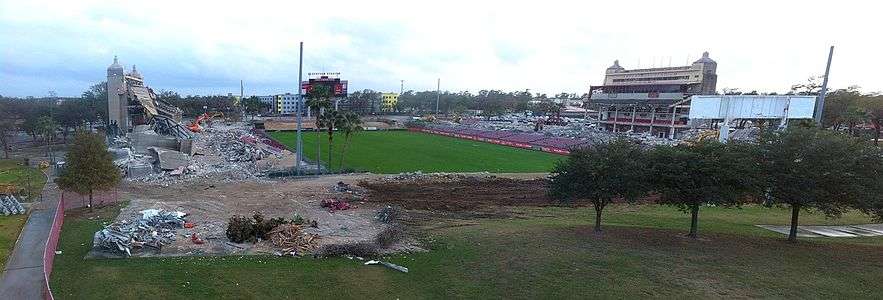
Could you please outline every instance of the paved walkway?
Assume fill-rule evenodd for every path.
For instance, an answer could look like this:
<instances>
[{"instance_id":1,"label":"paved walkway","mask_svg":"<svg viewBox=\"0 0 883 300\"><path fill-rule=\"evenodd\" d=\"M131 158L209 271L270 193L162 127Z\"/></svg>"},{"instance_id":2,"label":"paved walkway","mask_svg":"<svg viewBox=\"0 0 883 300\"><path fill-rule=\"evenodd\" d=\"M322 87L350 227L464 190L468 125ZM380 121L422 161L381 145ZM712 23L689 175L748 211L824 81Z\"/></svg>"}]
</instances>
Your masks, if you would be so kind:
<instances>
[{"instance_id":1,"label":"paved walkway","mask_svg":"<svg viewBox=\"0 0 883 300\"><path fill-rule=\"evenodd\" d=\"M0 299L43 299L43 283L44 279L43 264L43 253L50 230L60 194L54 182L48 182L45 186L43 192L43 201L33 205L31 213L22 231L0 280Z\"/></svg>"}]
</instances>

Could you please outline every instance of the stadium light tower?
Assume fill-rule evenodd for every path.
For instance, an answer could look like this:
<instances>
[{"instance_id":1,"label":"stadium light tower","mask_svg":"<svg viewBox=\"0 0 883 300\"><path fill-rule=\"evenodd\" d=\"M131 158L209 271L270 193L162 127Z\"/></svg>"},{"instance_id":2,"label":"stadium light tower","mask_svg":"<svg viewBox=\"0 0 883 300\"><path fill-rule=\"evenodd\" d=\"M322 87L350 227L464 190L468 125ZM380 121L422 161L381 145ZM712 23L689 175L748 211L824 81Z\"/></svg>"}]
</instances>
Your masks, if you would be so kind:
<instances>
[{"instance_id":1,"label":"stadium light tower","mask_svg":"<svg viewBox=\"0 0 883 300\"><path fill-rule=\"evenodd\" d=\"M302 81L302 72L303 50L303 43L301 40L299 48L299 66L297 87L298 91L298 97L295 110L296 116L296 163L295 165L296 175L301 175L300 167L303 153L302 148L302 118L303 104Z\"/></svg>"},{"instance_id":2,"label":"stadium light tower","mask_svg":"<svg viewBox=\"0 0 883 300\"><path fill-rule=\"evenodd\" d=\"M439 109L440 91L440 78L438 78L437 83L437 93L436 110L436 114L439 114Z\"/></svg>"},{"instance_id":3,"label":"stadium light tower","mask_svg":"<svg viewBox=\"0 0 883 300\"><path fill-rule=\"evenodd\" d=\"M834 46L830 46L829 55L827 60L826 69L823 81L819 95L817 109L815 116L815 122L821 126L822 120L822 116L825 103L825 98L827 91L827 87L830 69Z\"/></svg>"}]
</instances>

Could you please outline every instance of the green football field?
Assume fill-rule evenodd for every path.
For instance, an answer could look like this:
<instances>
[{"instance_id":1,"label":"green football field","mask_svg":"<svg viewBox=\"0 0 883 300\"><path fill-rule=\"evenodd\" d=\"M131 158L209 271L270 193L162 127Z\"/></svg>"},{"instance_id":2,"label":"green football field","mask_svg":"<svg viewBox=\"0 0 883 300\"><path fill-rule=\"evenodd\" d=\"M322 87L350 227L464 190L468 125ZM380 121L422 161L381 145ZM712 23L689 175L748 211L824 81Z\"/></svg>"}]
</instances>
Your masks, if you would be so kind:
<instances>
[{"instance_id":1,"label":"green football field","mask_svg":"<svg viewBox=\"0 0 883 300\"><path fill-rule=\"evenodd\" d=\"M407 131L373 131L371 132L358 132L353 135L346 151L343 168L376 173L395 173L416 171L431 172L476 172L485 171L495 173L549 172L556 162L565 156L536 151L516 148L475 141ZM334 148L332 154L332 170L339 170L344 144L344 134L334 133ZM304 132L304 155L313 161L316 157L317 137L315 132ZM295 132L270 132L271 137L294 150L295 140ZM324 131L318 138L321 145L321 159L326 166L328 162L328 136Z\"/></svg>"}]
</instances>

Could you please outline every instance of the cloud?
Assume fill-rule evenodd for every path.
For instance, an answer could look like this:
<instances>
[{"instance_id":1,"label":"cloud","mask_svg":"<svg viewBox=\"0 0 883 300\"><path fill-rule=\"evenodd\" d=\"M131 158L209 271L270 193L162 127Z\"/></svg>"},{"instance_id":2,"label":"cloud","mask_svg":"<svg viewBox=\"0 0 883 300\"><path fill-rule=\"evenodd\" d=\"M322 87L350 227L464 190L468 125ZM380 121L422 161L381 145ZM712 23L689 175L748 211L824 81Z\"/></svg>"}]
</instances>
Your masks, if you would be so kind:
<instances>
[{"instance_id":1,"label":"cloud","mask_svg":"<svg viewBox=\"0 0 883 300\"><path fill-rule=\"evenodd\" d=\"M244 80L248 94L292 92L296 89L298 41L305 41L304 72L335 71L350 81L350 88L397 91L402 79L406 89L433 90L439 77L445 90L495 89L585 93L590 85L602 82L604 69L617 58L625 68L688 63L707 50L718 63L719 87L737 87L743 90L782 91L809 76L822 73L829 44L837 45L830 85L840 87L856 84L868 90L883 90L883 81L878 80L875 71L883 68L883 61L876 52L883 44L877 37L874 13L882 8L874 2L766 1L715 3L704 1L623 1L595 3L551 0L540 2L483 1L453 1L426 3L415 1L336 1L333 5L318 2L296 3L261 1L26 1L0 0L0 95L44 95L51 89L62 95L78 95L91 84L105 79L105 69L116 54L129 69L135 63L151 87L188 93L211 94L238 92L239 79Z\"/></svg>"}]
</instances>

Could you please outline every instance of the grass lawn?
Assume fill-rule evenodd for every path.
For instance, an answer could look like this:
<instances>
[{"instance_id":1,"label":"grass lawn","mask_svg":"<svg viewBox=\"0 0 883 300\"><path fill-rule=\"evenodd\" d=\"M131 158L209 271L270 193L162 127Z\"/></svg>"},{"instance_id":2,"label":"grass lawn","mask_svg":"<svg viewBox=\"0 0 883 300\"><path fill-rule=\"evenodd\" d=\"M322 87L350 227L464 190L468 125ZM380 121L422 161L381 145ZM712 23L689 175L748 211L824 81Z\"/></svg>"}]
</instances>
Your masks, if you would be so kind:
<instances>
[{"instance_id":1,"label":"grass lawn","mask_svg":"<svg viewBox=\"0 0 883 300\"><path fill-rule=\"evenodd\" d=\"M21 188L27 189L29 185L32 197L39 197L46 179L43 173L36 169L28 167L23 165L21 160L0 159L0 184L14 184Z\"/></svg>"},{"instance_id":2,"label":"grass lawn","mask_svg":"<svg viewBox=\"0 0 883 300\"><path fill-rule=\"evenodd\" d=\"M359 262L342 258L324 259L253 256L84 260L94 232L119 209L113 207L97 213L101 218L92 220L70 216L65 221L59 248L64 254L57 256L52 282L56 297L75 299L132 299L136 298L181 299L232 298L261 299L292 298L350 299L547 298L746 298L882 298L883 292L883 238L840 238L802 239L797 245L785 242L784 237L753 227L755 223L785 224L788 220L788 210L754 207L732 210L705 207L700 214L700 240L684 238L689 224L689 216L669 207L616 205L605 212L605 233L598 237L591 232L593 213L590 208L520 208L515 218L463 220L459 226L447 226L442 222L425 237L433 251L387 257L389 261L408 267L411 273L401 273L378 266L363 266ZM816 214L803 213L803 224L864 223L869 219L857 214L848 214L837 220L827 220Z\"/></svg>"},{"instance_id":3,"label":"grass lawn","mask_svg":"<svg viewBox=\"0 0 883 300\"><path fill-rule=\"evenodd\" d=\"M8 257L11 253L13 249L22 228L27 219L27 215L14 215L10 216L0 216L0 267L5 267Z\"/></svg>"},{"instance_id":4,"label":"grass lawn","mask_svg":"<svg viewBox=\"0 0 883 300\"><path fill-rule=\"evenodd\" d=\"M547 172L551 170L555 162L565 157L547 153L449 137L404 131L377 131L375 132L360 132L353 135L346 155L344 168L350 168L360 171L369 171L375 173L396 173L413 171L434 172L476 172L485 171L495 173ZM315 132L303 133L304 156L314 160L316 156L317 138ZM335 133L334 138L333 164L332 169L338 170L344 141L343 134ZM272 137L293 150L296 137L295 132L270 132ZM327 134L323 132L319 139L321 146L321 159L327 166L327 157L328 145Z\"/></svg>"}]
</instances>

